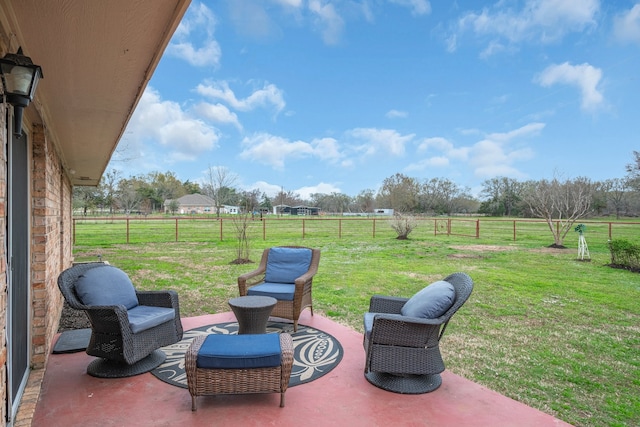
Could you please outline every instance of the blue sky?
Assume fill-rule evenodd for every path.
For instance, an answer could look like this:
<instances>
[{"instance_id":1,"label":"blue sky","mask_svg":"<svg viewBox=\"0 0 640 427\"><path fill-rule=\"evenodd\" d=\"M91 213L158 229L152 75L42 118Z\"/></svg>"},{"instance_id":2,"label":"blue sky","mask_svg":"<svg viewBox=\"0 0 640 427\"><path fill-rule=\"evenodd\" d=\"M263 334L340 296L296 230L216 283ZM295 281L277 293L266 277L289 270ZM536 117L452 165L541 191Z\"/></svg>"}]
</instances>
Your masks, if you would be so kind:
<instances>
[{"instance_id":1,"label":"blue sky","mask_svg":"<svg viewBox=\"0 0 640 427\"><path fill-rule=\"evenodd\" d=\"M586 177L597 180L623 177L634 150L640 150L640 1L557 0L496 1L356 0L236 0L201 2L194 0L170 43L131 120L110 165L125 176L172 171L180 180L203 181L207 168L221 166L238 177L236 184L245 191L257 188L271 196L282 189L307 197L312 193L342 193L353 196L366 189L377 190L384 179L398 173L419 179L446 178L477 195L484 180L504 175L518 180Z\"/></svg>"}]
</instances>

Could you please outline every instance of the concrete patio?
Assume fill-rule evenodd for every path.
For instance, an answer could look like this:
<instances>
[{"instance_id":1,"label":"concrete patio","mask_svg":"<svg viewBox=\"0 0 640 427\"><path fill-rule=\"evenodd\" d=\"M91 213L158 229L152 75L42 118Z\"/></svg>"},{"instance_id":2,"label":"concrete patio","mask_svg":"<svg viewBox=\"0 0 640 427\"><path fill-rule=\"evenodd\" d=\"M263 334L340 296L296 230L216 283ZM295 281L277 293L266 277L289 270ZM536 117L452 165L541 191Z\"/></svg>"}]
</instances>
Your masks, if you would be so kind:
<instances>
[{"instance_id":1,"label":"concrete patio","mask_svg":"<svg viewBox=\"0 0 640 427\"><path fill-rule=\"evenodd\" d=\"M300 323L324 330L339 340L344 349L344 356L340 364L326 375L312 382L289 388L286 393L286 407L279 408L279 394L269 394L199 397L197 412L191 412L191 399L187 390L164 383L150 373L123 379L101 379L86 375L86 368L92 358L83 352L68 354L52 354L49 358L31 424L37 427L68 426L224 426L228 425L257 426L269 425L288 426L306 425L315 426L327 425L356 427L361 426L503 426L536 427L569 425L549 415L525 405L447 371L443 373L443 385L435 392L418 395L404 395L387 392L370 385L363 376L364 356L361 334L317 314L313 316L307 311L301 316ZM182 319L185 330L209 324L236 320L230 312Z\"/></svg>"}]
</instances>

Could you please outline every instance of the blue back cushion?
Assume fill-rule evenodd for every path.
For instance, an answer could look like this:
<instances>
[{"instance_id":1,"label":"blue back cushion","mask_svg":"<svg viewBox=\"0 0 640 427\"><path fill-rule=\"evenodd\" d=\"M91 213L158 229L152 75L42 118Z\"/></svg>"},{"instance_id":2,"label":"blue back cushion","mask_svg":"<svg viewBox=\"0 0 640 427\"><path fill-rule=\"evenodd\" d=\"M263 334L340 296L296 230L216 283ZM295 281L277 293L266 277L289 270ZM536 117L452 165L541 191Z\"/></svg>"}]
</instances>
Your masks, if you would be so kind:
<instances>
[{"instance_id":1,"label":"blue back cushion","mask_svg":"<svg viewBox=\"0 0 640 427\"><path fill-rule=\"evenodd\" d=\"M308 271L310 264L312 255L312 251L307 248L292 248L274 247L269 250L265 276L265 282L274 283L294 283L295 279L299 277Z\"/></svg>"},{"instance_id":2,"label":"blue back cushion","mask_svg":"<svg viewBox=\"0 0 640 427\"><path fill-rule=\"evenodd\" d=\"M133 284L125 272L113 266L106 265L89 269L78 278L75 285L76 293L83 304L91 306L102 306L123 305L128 309L138 306L138 299Z\"/></svg>"},{"instance_id":3,"label":"blue back cushion","mask_svg":"<svg viewBox=\"0 0 640 427\"><path fill-rule=\"evenodd\" d=\"M444 314L453 304L455 297L455 289L449 282L443 281L437 281L424 288L418 292L405 303L401 310L401 315L406 316L433 319L437 318Z\"/></svg>"}]
</instances>

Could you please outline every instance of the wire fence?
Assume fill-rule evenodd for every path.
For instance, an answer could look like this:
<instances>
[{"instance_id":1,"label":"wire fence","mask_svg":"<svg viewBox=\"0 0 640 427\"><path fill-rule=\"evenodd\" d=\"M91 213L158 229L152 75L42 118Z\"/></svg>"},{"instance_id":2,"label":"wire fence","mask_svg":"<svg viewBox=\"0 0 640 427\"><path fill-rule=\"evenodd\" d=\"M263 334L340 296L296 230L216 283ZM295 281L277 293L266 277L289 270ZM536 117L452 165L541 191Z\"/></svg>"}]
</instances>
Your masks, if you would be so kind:
<instances>
[{"instance_id":1,"label":"wire fence","mask_svg":"<svg viewBox=\"0 0 640 427\"><path fill-rule=\"evenodd\" d=\"M323 238L340 239L395 238L396 234L389 224L390 219L377 217L369 218L283 217L273 218L265 217L247 221L242 217L177 217L173 218L133 217L125 218L83 217L73 219L73 241L75 246L87 246L120 244L176 242L196 242L236 240L240 229L245 228L249 238L253 240ZM497 242L549 239L550 227L561 228L561 221L555 221L550 225L545 220L527 219L417 218L417 226L411 234L412 238L431 236L460 236L472 239L487 239ZM579 221L587 226L589 238L604 241L621 238L640 242L640 222Z\"/></svg>"}]
</instances>

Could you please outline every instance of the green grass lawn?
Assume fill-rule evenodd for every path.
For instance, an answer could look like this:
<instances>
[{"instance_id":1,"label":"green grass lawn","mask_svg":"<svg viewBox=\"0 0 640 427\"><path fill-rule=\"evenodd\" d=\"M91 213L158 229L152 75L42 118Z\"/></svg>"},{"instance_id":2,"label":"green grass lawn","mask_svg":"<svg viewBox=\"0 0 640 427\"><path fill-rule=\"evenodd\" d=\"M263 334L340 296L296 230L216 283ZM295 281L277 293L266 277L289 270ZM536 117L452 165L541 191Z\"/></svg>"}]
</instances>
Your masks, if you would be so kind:
<instances>
[{"instance_id":1,"label":"green grass lawn","mask_svg":"<svg viewBox=\"0 0 640 427\"><path fill-rule=\"evenodd\" d=\"M280 244L318 247L322 252L319 272L314 281L314 311L362 332L362 318L372 294L410 296L429 283L456 271L466 272L474 279L475 289L469 300L452 319L441 345L448 370L575 425L584 426L640 426L640 274L608 267L607 233L586 236L591 256L591 262L577 261L577 232L567 237L564 250L546 248L553 241L549 233L533 233L517 240L484 236L479 239L415 232L410 240L398 241L380 227L375 237L354 235L309 237L304 239L291 233L278 237L272 232L267 240L252 238L252 259L258 261L263 248ZM229 311L227 300L237 295L236 276L255 268L256 264L231 265L236 255L234 238L194 242L107 244L83 236L86 245L74 247L76 261L96 260L98 255L129 273L137 287L144 289L174 289L179 293L182 316ZM88 228L78 227L76 234L94 233L98 224Z\"/></svg>"}]
</instances>

